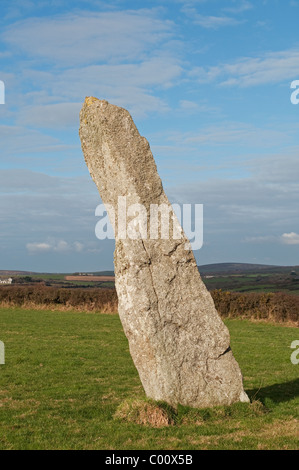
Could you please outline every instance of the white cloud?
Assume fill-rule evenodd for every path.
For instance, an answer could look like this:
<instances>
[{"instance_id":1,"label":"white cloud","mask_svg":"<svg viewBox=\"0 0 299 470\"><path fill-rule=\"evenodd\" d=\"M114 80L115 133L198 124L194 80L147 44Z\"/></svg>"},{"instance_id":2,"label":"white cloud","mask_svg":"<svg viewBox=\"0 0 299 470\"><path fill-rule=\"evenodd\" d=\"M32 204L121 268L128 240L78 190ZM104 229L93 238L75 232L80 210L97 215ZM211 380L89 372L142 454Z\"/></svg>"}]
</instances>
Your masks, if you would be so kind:
<instances>
[{"instance_id":1,"label":"white cloud","mask_svg":"<svg viewBox=\"0 0 299 470\"><path fill-rule=\"evenodd\" d=\"M256 125L244 122L233 122L224 122L218 125L213 125L182 133L178 131L169 135L167 140L175 143L179 146L186 145L189 151L190 145L195 146L221 146L238 145L244 147L253 149L254 148L262 149L267 148L277 148L278 145L285 144L290 144L292 141L292 135L298 132L297 128L286 127L284 130L281 125L279 128L275 127L260 127ZM191 110L195 109L195 103L181 102L181 108L187 110ZM202 110L200 105L197 110Z\"/></svg>"},{"instance_id":2,"label":"white cloud","mask_svg":"<svg viewBox=\"0 0 299 470\"><path fill-rule=\"evenodd\" d=\"M276 143L287 142L288 138L288 135L280 130L263 128L260 128L251 124L239 122L229 122L216 126L207 127L199 130L197 134L193 133L191 134L185 133L185 143L194 143L212 145L219 145L235 143L240 143L245 146L252 145L261 147L272 146Z\"/></svg>"},{"instance_id":3,"label":"white cloud","mask_svg":"<svg viewBox=\"0 0 299 470\"><path fill-rule=\"evenodd\" d=\"M27 249L30 254L36 254L43 253L51 251L52 248L50 244L49 243L41 242L35 242L31 243L27 243L26 246Z\"/></svg>"},{"instance_id":4,"label":"white cloud","mask_svg":"<svg viewBox=\"0 0 299 470\"><path fill-rule=\"evenodd\" d=\"M176 27L172 21L161 18L161 8L138 10L70 13L51 17L31 18L11 24L1 35L12 51L22 53L22 87L34 87L34 91L13 98L20 109L17 122L21 125L51 128L74 126L78 124L78 112L85 96L95 96L109 100L128 109L136 116L144 116L150 112L161 112L170 111L166 101L157 95L156 90L167 89L177 83L183 72L179 51L182 44L181 40L175 37ZM28 67L23 67L27 60Z\"/></svg>"},{"instance_id":5,"label":"white cloud","mask_svg":"<svg viewBox=\"0 0 299 470\"><path fill-rule=\"evenodd\" d=\"M228 26L232 26L236 25L240 23L240 21L232 17L223 15L222 16L204 15L197 12L197 10L190 5L185 5L181 10L191 19L193 23L207 29L213 29L215 30L221 27Z\"/></svg>"},{"instance_id":6,"label":"white cloud","mask_svg":"<svg viewBox=\"0 0 299 470\"><path fill-rule=\"evenodd\" d=\"M253 236L245 237L244 242L249 243L260 244L277 243L281 243L285 245L298 245L299 243L299 234L298 234L294 232L289 232L291 233L284 233L283 235L279 236L273 235L257 236Z\"/></svg>"},{"instance_id":7,"label":"white cloud","mask_svg":"<svg viewBox=\"0 0 299 470\"><path fill-rule=\"evenodd\" d=\"M249 243L271 243L276 242L278 241L277 237L269 235L264 235L266 236L255 236L245 237L244 242Z\"/></svg>"},{"instance_id":8,"label":"white cloud","mask_svg":"<svg viewBox=\"0 0 299 470\"><path fill-rule=\"evenodd\" d=\"M235 1L233 1L231 6L224 7L220 8L217 4L217 13L213 15L207 15L199 13L196 8L196 3L205 3L205 1L199 2L191 2L189 1L183 2L182 12L196 25L198 25L206 29L211 29L216 30L222 27L234 26L242 23L245 21L239 19L234 16L242 13L254 7L249 1L245 0L238 0L237 5ZM226 13L230 13L229 17Z\"/></svg>"},{"instance_id":9,"label":"white cloud","mask_svg":"<svg viewBox=\"0 0 299 470\"><path fill-rule=\"evenodd\" d=\"M297 163L294 155L289 155L285 154L258 158L247 162L247 175L242 177L239 173L235 178L229 176L233 170L233 164L226 179L221 175L217 178L218 172L208 172L208 177L204 177L200 182L192 182L165 189L172 202L187 203L200 203L204 205L204 231L207 238L214 234L218 237L222 234L223 239L230 237L257 245L268 242L290 244L297 244L299 239L295 232L279 237L289 227L294 227L294 223L298 218L298 205L299 191L297 174L295 170ZM282 177L281 181L278 177L280 171ZM286 166L288 172L283 171Z\"/></svg>"},{"instance_id":10,"label":"white cloud","mask_svg":"<svg viewBox=\"0 0 299 470\"><path fill-rule=\"evenodd\" d=\"M34 82L37 88L41 86L41 92L33 94L28 92L27 98L37 104L43 104L52 103L63 97L70 99L81 98L94 89L98 94L104 87L111 89L134 88L146 89L148 87L161 87L166 89L174 84L183 72L179 57L172 57L171 52L167 53L156 51L155 57L144 56L141 60L130 63L98 64L88 65L80 67L65 67L58 72L54 69L50 72L44 72L40 70L32 69L22 69L22 78L28 83ZM45 91L50 92L50 95L45 95Z\"/></svg>"},{"instance_id":11,"label":"white cloud","mask_svg":"<svg viewBox=\"0 0 299 470\"><path fill-rule=\"evenodd\" d=\"M13 125L0 125L1 156L11 157L20 154L31 154L39 152L58 152L65 151L75 147L72 145L65 145L60 139L43 133L37 130L31 129L21 125L11 126ZM39 118L41 121L41 115L36 116L31 118L32 123L36 119L37 123ZM56 117L59 121L59 116Z\"/></svg>"},{"instance_id":12,"label":"white cloud","mask_svg":"<svg viewBox=\"0 0 299 470\"><path fill-rule=\"evenodd\" d=\"M97 190L90 177L69 177L65 178L52 176L27 170L0 170L0 188L1 198L0 213L1 227L0 238L8 240L16 246L27 246L27 251L31 253L36 252L64 253L69 252L85 253L86 240L96 241L94 230L96 222L94 211L100 200Z\"/></svg>"},{"instance_id":13,"label":"white cloud","mask_svg":"<svg viewBox=\"0 0 299 470\"><path fill-rule=\"evenodd\" d=\"M223 8L223 11L226 11L235 14L242 13L246 11L250 10L253 8L253 4L250 2L246 0L238 0L233 2L233 6Z\"/></svg>"},{"instance_id":14,"label":"white cloud","mask_svg":"<svg viewBox=\"0 0 299 470\"><path fill-rule=\"evenodd\" d=\"M0 193L3 198L5 194L12 194L39 193L49 193L52 191L59 191L59 180L51 176L41 173L20 169L2 169L0 173Z\"/></svg>"},{"instance_id":15,"label":"white cloud","mask_svg":"<svg viewBox=\"0 0 299 470\"><path fill-rule=\"evenodd\" d=\"M48 61L65 66L81 65L106 61L111 64L116 61L125 62L142 58L143 54L152 50L159 45L163 48L165 42L171 39L174 24L170 21L157 18L155 9L151 10L142 9L134 11L100 12L88 12L72 13L54 17L47 17L31 18L15 23L6 29L2 36L6 43L16 49L24 52L36 60Z\"/></svg>"},{"instance_id":16,"label":"white cloud","mask_svg":"<svg viewBox=\"0 0 299 470\"><path fill-rule=\"evenodd\" d=\"M299 49L289 49L289 50L270 52L264 54L259 57L242 57L233 62L209 67L197 67L190 71L190 76L197 79L200 83L206 83L217 80L221 86L232 86L245 87L269 84L272 83L278 83L286 80L291 82L292 78L298 76L299 72Z\"/></svg>"},{"instance_id":17,"label":"white cloud","mask_svg":"<svg viewBox=\"0 0 299 470\"><path fill-rule=\"evenodd\" d=\"M60 240L53 246L53 250L57 252L61 252L61 253L69 251L71 248L69 244L65 241L64 240Z\"/></svg>"},{"instance_id":18,"label":"white cloud","mask_svg":"<svg viewBox=\"0 0 299 470\"><path fill-rule=\"evenodd\" d=\"M178 60L168 56L152 58L148 58L138 63L130 64L96 65L60 71L59 74L54 73L47 73L31 70L24 70L23 75L25 79L36 82L41 90L47 90L47 96L43 93L28 95L27 100L28 104L21 109L18 115L18 123L22 125L55 128L70 126L79 126L79 111L83 103L85 96L94 96L108 100L120 106L126 107L135 117L143 116L150 112L164 112L169 110L168 104L154 93L156 89L166 89L174 85L181 77L183 70ZM53 96L55 100L53 104Z\"/></svg>"},{"instance_id":19,"label":"white cloud","mask_svg":"<svg viewBox=\"0 0 299 470\"><path fill-rule=\"evenodd\" d=\"M83 243L78 242L70 243L63 240L49 240L45 242L35 242L27 243L26 246L28 253L32 255L45 253L52 252L60 253L61 254L73 251L78 253L83 251L84 247Z\"/></svg>"},{"instance_id":20,"label":"white cloud","mask_svg":"<svg viewBox=\"0 0 299 470\"><path fill-rule=\"evenodd\" d=\"M226 16L205 16L200 14L196 14L193 18L193 22L205 28L210 29L218 29L219 27L236 25L240 23L240 21L239 21L234 18Z\"/></svg>"},{"instance_id":21,"label":"white cloud","mask_svg":"<svg viewBox=\"0 0 299 470\"><path fill-rule=\"evenodd\" d=\"M241 23L241 21L239 21L234 18L232 18L228 16L206 16L197 14L194 20L194 24L198 24L204 28L211 29L217 29L223 26L234 26Z\"/></svg>"},{"instance_id":22,"label":"white cloud","mask_svg":"<svg viewBox=\"0 0 299 470\"><path fill-rule=\"evenodd\" d=\"M78 252L78 253L83 251L84 247L85 246L81 243L76 241L75 243L74 241L74 245L73 243L75 251Z\"/></svg>"},{"instance_id":23,"label":"white cloud","mask_svg":"<svg viewBox=\"0 0 299 470\"><path fill-rule=\"evenodd\" d=\"M130 11L89 14L85 12L82 17L71 15L37 20L31 19L13 25L4 34L5 39L15 47L24 50L24 58L27 62L27 68L22 66L22 86L31 88L34 83L34 90L18 97L14 96L15 104L21 108L17 117L19 125L53 128L78 125L78 112L86 96L95 96L109 100L128 109L135 116L142 117L151 112L161 112L170 111L167 101L157 93L176 85L184 73L180 51L181 41L174 38L175 27L172 22L158 19L154 10L139 10L134 12ZM61 36L68 37L66 33L70 28L74 30L70 37L71 52ZM57 67L48 67L55 58ZM50 41L43 36L47 32L51 37ZM78 36L79 44L73 44ZM48 70L42 70L46 62ZM80 32L74 31L77 24Z\"/></svg>"},{"instance_id":24,"label":"white cloud","mask_svg":"<svg viewBox=\"0 0 299 470\"><path fill-rule=\"evenodd\" d=\"M284 233L281 237L282 243L288 245L299 245L299 234L298 234L294 232L289 232L291 233Z\"/></svg>"},{"instance_id":25,"label":"white cloud","mask_svg":"<svg viewBox=\"0 0 299 470\"><path fill-rule=\"evenodd\" d=\"M179 104L181 109L189 111L194 111L198 110L199 107L197 103L189 100L180 100Z\"/></svg>"},{"instance_id":26,"label":"white cloud","mask_svg":"<svg viewBox=\"0 0 299 470\"><path fill-rule=\"evenodd\" d=\"M22 124L22 125L49 128L58 128L72 126L79 126L79 113L82 103L71 103L62 103L23 107L20 111L17 117L18 122Z\"/></svg>"}]
</instances>

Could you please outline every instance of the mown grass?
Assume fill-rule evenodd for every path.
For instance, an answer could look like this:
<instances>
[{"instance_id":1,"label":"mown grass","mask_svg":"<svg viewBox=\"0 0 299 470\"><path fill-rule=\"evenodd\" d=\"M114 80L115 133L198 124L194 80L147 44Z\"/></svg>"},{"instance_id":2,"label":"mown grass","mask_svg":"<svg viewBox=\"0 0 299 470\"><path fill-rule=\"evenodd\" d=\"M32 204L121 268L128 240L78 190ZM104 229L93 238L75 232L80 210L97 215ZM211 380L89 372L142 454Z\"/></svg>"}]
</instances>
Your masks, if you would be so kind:
<instances>
[{"instance_id":1,"label":"mown grass","mask_svg":"<svg viewBox=\"0 0 299 470\"><path fill-rule=\"evenodd\" d=\"M172 416L171 425L159 427L132 422L115 414L129 401L147 402L137 373L130 356L127 342L117 315L113 315L10 309L0 309L0 338L6 345L6 364L0 367L0 449L175 449L298 449L299 365L293 365L290 360L292 340L299 339L298 329L252 322L245 320L226 320L231 333L232 348L243 372L245 389L252 400L251 404L237 404L227 407L198 410L180 406Z\"/></svg>"}]
</instances>

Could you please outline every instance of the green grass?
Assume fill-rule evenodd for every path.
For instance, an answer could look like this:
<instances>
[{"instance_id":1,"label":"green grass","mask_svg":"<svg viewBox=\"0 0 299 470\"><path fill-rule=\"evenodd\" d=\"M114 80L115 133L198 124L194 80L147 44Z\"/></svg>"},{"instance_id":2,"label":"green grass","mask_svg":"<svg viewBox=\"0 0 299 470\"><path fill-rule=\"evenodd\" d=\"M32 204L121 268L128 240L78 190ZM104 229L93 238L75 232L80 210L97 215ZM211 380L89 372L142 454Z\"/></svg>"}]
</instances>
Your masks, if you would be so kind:
<instances>
[{"instance_id":1,"label":"green grass","mask_svg":"<svg viewBox=\"0 0 299 470\"><path fill-rule=\"evenodd\" d=\"M200 410L179 407L173 425L159 429L113 418L116 411L127 400L144 400L144 393L138 375L130 357L127 341L122 330L118 316L63 312L29 311L18 309L0 309L0 338L6 345L6 364L0 366L0 449L188 449L298 449L298 425L299 365L293 365L290 360L292 340L299 339L298 329L251 322L243 320L231 320L226 322L231 332L232 348L244 374L244 387L254 403Z\"/></svg>"},{"instance_id":2,"label":"green grass","mask_svg":"<svg viewBox=\"0 0 299 470\"><path fill-rule=\"evenodd\" d=\"M299 281L288 273L282 273L280 274L268 272L269 273L249 273L225 275L220 276L216 275L214 277L210 278L203 277L203 281L209 290L216 289L221 289L236 292L283 292L298 295L298 283Z\"/></svg>"}]
</instances>

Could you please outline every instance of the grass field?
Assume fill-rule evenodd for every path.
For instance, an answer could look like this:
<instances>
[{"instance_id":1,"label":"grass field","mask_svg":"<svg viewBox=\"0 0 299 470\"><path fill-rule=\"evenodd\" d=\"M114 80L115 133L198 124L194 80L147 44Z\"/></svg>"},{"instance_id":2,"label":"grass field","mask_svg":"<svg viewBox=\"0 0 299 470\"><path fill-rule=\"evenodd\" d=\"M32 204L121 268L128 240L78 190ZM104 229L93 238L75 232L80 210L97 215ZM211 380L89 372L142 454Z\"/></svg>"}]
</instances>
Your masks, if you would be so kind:
<instances>
[{"instance_id":1,"label":"grass field","mask_svg":"<svg viewBox=\"0 0 299 470\"><path fill-rule=\"evenodd\" d=\"M291 293L295 295L299 294L299 276L293 276L288 273L275 274L271 273L254 274L250 273L246 273L238 275L224 275L220 276L216 275L210 278L203 277L203 281L209 290L218 289L228 290L234 292L282 292Z\"/></svg>"},{"instance_id":2,"label":"grass field","mask_svg":"<svg viewBox=\"0 0 299 470\"><path fill-rule=\"evenodd\" d=\"M144 400L144 394L138 375L130 357L127 340L124 335L117 315L107 315L63 312L33 311L18 309L0 309L0 340L6 344L6 365L0 365L0 449L174 449L298 449L299 366L291 363L291 342L299 338L298 329L240 320L225 321L231 333L233 351L243 371L245 389L252 400L252 404L240 404L203 410L194 410L179 406L173 425L159 428L114 419L114 413L127 400Z\"/></svg>"}]
</instances>

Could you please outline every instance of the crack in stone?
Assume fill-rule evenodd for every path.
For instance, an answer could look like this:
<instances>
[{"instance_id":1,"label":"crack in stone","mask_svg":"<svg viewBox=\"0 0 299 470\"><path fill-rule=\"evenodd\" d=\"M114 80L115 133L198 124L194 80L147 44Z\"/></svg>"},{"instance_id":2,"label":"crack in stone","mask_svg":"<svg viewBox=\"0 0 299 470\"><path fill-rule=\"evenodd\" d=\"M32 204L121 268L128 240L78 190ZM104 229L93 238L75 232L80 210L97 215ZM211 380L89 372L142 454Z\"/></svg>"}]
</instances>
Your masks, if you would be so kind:
<instances>
[{"instance_id":1,"label":"crack in stone","mask_svg":"<svg viewBox=\"0 0 299 470\"><path fill-rule=\"evenodd\" d=\"M231 351L231 347L229 345L228 347L224 352L220 354L217 358L218 359L226 354Z\"/></svg>"},{"instance_id":2,"label":"crack in stone","mask_svg":"<svg viewBox=\"0 0 299 470\"><path fill-rule=\"evenodd\" d=\"M146 265L148 266L149 270L152 287L156 298L157 304L157 310L159 315L160 321L161 323L162 321L162 319L161 314L159 308L159 298L154 286L153 275L151 267L152 266L151 259L148 252L146 248L143 240L141 238L142 247L143 245L144 250L148 257L148 262Z\"/></svg>"},{"instance_id":3,"label":"crack in stone","mask_svg":"<svg viewBox=\"0 0 299 470\"><path fill-rule=\"evenodd\" d=\"M176 244L175 245L173 249L167 253L164 253L164 256L168 256L169 257L173 255L171 254L174 254L179 246L180 246L185 242L183 241L180 242Z\"/></svg>"}]
</instances>

